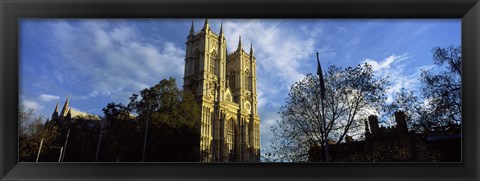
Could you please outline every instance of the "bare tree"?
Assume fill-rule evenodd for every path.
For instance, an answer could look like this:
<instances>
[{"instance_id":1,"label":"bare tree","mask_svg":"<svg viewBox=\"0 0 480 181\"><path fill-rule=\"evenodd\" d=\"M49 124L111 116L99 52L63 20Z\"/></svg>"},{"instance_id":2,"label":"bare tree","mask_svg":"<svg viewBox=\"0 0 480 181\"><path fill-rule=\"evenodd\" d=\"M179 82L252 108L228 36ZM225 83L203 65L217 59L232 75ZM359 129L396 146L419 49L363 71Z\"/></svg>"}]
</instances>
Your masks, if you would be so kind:
<instances>
[{"instance_id":1,"label":"bare tree","mask_svg":"<svg viewBox=\"0 0 480 181\"><path fill-rule=\"evenodd\" d=\"M434 47L432 50L433 59L436 66L433 70L423 69L419 79L422 83L422 89L418 91L418 95L412 90L403 89L395 94L394 101L387 106L389 115L398 110L404 110L408 116L409 124L409 128L419 131L429 131L435 128L441 128L453 124L461 124L461 47L457 46L450 46L446 48Z\"/></svg>"},{"instance_id":2,"label":"bare tree","mask_svg":"<svg viewBox=\"0 0 480 181\"><path fill-rule=\"evenodd\" d=\"M32 109L27 109L21 105L19 108L19 162L35 162L38 154L40 145L42 139L44 140L42 146L44 146L43 150L48 149L48 146L53 144L57 138L59 134L58 127L53 124L45 123L45 118L35 115ZM42 152L41 157L49 157Z\"/></svg>"},{"instance_id":3,"label":"bare tree","mask_svg":"<svg viewBox=\"0 0 480 181\"><path fill-rule=\"evenodd\" d=\"M433 117L425 123L425 127L433 127L444 126L450 124L457 124L461 123L461 60L462 62L461 53L461 46L451 46L444 48L438 47L434 47L432 51L434 62L438 69L444 68L445 70L435 73L429 70L424 70L421 75L421 80L423 84L423 95L428 102L429 106L431 106Z\"/></svg>"},{"instance_id":4,"label":"bare tree","mask_svg":"<svg viewBox=\"0 0 480 181\"><path fill-rule=\"evenodd\" d=\"M373 113L382 106L386 98L385 93L388 83L386 79L374 77L371 66L367 64L363 64L355 67L348 67L344 69L333 65L329 67L324 78L325 84L325 116L321 112L320 88L320 82L317 76L309 74L302 80L292 85L285 104L280 110L281 119L277 121L277 125L272 127L273 138L270 152L266 153L269 161L307 161L311 148L316 147L320 147L324 148L328 141L323 138L328 138L329 142L342 143L347 136L353 136L360 133L363 127L363 119L368 115ZM323 127L323 115L327 124Z\"/></svg>"}]
</instances>

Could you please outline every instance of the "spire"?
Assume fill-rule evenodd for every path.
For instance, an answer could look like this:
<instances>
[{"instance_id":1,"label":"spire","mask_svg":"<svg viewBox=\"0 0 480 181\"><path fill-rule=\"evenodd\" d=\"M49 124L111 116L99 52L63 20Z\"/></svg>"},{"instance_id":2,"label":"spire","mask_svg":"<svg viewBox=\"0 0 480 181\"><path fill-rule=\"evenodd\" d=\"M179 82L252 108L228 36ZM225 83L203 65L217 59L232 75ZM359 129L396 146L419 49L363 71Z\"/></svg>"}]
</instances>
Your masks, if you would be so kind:
<instances>
[{"instance_id":1,"label":"spire","mask_svg":"<svg viewBox=\"0 0 480 181\"><path fill-rule=\"evenodd\" d=\"M249 45L251 45L250 48L250 55L253 55L253 51L252 44Z\"/></svg>"},{"instance_id":2,"label":"spire","mask_svg":"<svg viewBox=\"0 0 480 181\"><path fill-rule=\"evenodd\" d=\"M68 118L66 119L71 119L72 117L72 110L70 107L66 116Z\"/></svg>"},{"instance_id":3,"label":"spire","mask_svg":"<svg viewBox=\"0 0 480 181\"><path fill-rule=\"evenodd\" d=\"M69 97L67 97L66 101L62 109L60 117L65 117L69 108Z\"/></svg>"},{"instance_id":4,"label":"spire","mask_svg":"<svg viewBox=\"0 0 480 181\"><path fill-rule=\"evenodd\" d=\"M52 118L52 120L57 119L59 115L58 116L58 111L59 103L57 102L56 106L53 113L52 114L51 120Z\"/></svg>"},{"instance_id":5,"label":"spire","mask_svg":"<svg viewBox=\"0 0 480 181\"><path fill-rule=\"evenodd\" d=\"M241 43L241 36L240 34L239 39L238 49L241 50L242 46Z\"/></svg>"},{"instance_id":6,"label":"spire","mask_svg":"<svg viewBox=\"0 0 480 181\"><path fill-rule=\"evenodd\" d=\"M205 30L205 31L209 29L208 18L206 18L205 21L204 25L203 30Z\"/></svg>"},{"instance_id":7,"label":"spire","mask_svg":"<svg viewBox=\"0 0 480 181\"><path fill-rule=\"evenodd\" d=\"M223 33L223 23L221 23L220 28L220 35L224 34Z\"/></svg>"},{"instance_id":8,"label":"spire","mask_svg":"<svg viewBox=\"0 0 480 181\"><path fill-rule=\"evenodd\" d=\"M194 34L194 22L192 19L191 29L190 30L190 34Z\"/></svg>"},{"instance_id":9,"label":"spire","mask_svg":"<svg viewBox=\"0 0 480 181\"><path fill-rule=\"evenodd\" d=\"M57 101L56 107L55 108L54 113L58 113L59 102Z\"/></svg>"}]
</instances>

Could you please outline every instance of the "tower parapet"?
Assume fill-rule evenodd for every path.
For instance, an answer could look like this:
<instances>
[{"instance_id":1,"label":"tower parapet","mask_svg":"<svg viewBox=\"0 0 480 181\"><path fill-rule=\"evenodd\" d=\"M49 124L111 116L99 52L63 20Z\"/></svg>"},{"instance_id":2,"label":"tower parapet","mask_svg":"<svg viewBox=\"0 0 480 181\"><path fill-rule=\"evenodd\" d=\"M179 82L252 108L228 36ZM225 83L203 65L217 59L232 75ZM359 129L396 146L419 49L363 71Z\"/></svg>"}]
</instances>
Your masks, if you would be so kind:
<instances>
[{"instance_id":1,"label":"tower parapet","mask_svg":"<svg viewBox=\"0 0 480 181\"><path fill-rule=\"evenodd\" d=\"M370 115L368 118L371 133L374 134L374 135L379 133L380 127L379 129L378 117L375 115Z\"/></svg>"},{"instance_id":2,"label":"tower parapet","mask_svg":"<svg viewBox=\"0 0 480 181\"><path fill-rule=\"evenodd\" d=\"M402 111L398 111L394 113L396 122L397 124L396 128L400 131L403 132L407 132L408 130L407 126L406 117L405 113Z\"/></svg>"}]
</instances>

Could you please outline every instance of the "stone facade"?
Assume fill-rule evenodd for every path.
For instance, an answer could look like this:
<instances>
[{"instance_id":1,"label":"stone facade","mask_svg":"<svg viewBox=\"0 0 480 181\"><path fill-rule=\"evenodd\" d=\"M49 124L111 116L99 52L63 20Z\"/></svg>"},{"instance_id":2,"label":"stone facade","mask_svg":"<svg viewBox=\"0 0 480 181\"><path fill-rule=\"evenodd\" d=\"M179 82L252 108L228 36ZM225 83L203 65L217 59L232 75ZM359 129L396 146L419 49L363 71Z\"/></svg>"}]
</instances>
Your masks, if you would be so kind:
<instances>
[{"instance_id":1,"label":"stone facade","mask_svg":"<svg viewBox=\"0 0 480 181\"><path fill-rule=\"evenodd\" d=\"M201 108L201 129L200 150L202 161L209 162L260 162L260 121L257 110L256 73L256 60L253 53L252 44L248 53L242 49L241 37L239 38L238 47L234 52L229 53L227 50L227 42L221 26L219 34L214 33L210 27L206 19L204 25L201 31L195 33L193 23L186 42L186 48L184 81L183 90L191 91L194 95Z\"/></svg>"}]
</instances>

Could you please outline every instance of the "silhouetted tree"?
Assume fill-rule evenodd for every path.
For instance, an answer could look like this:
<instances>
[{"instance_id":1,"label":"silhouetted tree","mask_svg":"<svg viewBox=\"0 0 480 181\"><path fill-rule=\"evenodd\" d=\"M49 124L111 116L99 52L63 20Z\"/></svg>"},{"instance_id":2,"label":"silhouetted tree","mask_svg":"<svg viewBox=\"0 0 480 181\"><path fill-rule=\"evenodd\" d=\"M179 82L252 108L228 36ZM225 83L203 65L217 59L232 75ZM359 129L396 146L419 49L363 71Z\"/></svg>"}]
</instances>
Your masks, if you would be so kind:
<instances>
[{"instance_id":1,"label":"silhouetted tree","mask_svg":"<svg viewBox=\"0 0 480 181\"><path fill-rule=\"evenodd\" d=\"M139 124L140 124L142 135L145 134L145 124L148 119L149 125L145 161L199 161L200 153L199 149L200 137L200 113L199 108L192 94L186 91L182 91L177 88L175 79L173 77L167 80L163 79L155 86L142 90L139 95L134 94L130 99L129 108L138 115Z\"/></svg>"},{"instance_id":2,"label":"silhouetted tree","mask_svg":"<svg viewBox=\"0 0 480 181\"><path fill-rule=\"evenodd\" d=\"M68 122L66 122L66 126L62 132L62 136L59 140L58 145L61 146L66 146L64 149L65 154L63 160L65 162L91 162L95 161L100 125L99 126L100 121L98 118L91 116L81 116L73 118ZM68 129L70 130L69 135L68 133ZM68 140L67 142L67 133L68 134Z\"/></svg>"},{"instance_id":3,"label":"silhouetted tree","mask_svg":"<svg viewBox=\"0 0 480 181\"><path fill-rule=\"evenodd\" d=\"M38 152L40 147L41 140L43 139L43 143L39 161L43 161L50 156L44 153L48 153L49 147L53 145L59 135L58 126L54 125L55 124L44 123L44 118L35 116L32 109L26 109L22 106L20 106L19 111L19 162L35 162L37 157ZM58 161L58 154L55 155Z\"/></svg>"},{"instance_id":4,"label":"silhouetted tree","mask_svg":"<svg viewBox=\"0 0 480 181\"><path fill-rule=\"evenodd\" d=\"M401 89L401 91L396 93L393 102L387 106L390 114L398 110L402 110L406 112L409 122L409 128L419 131L429 131L435 128L447 128L449 124L457 124L461 123L461 47L452 45L446 48L436 47L432 48L432 54L434 62L436 66L434 70L423 70L419 79L423 85L419 95L415 94L414 90Z\"/></svg>"},{"instance_id":5,"label":"silhouetted tree","mask_svg":"<svg viewBox=\"0 0 480 181\"><path fill-rule=\"evenodd\" d=\"M423 95L428 102L428 106L430 106L432 115L431 118L422 123L424 127L429 128L443 126L450 124L457 124L461 123L461 60L462 62L461 53L461 47L452 45L445 48L439 47L434 47L432 50L434 64L437 65L436 70L444 68L444 70L435 73L430 70L424 70L421 75L421 80L423 84Z\"/></svg>"},{"instance_id":6,"label":"silhouetted tree","mask_svg":"<svg viewBox=\"0 0 480 181\"><path fill-rule=\"evenodd\" d=\"M394 97L392 102L386 105L386 115L392 115L392 119L395 111L404 111L406 115L408 128L418 131L423 131L426 129L425 124L428 120L432 120L431 107L423 101L422 97L417 96L414 91L403 88L400 91L395 93Z\"/></svg>"},{"instance_id":7,"label":"silhouetted tree","mask_svg":"<svg viewBox=\"0 0 480 181\"><path fill-rule=\"evenodd\" d=\"M108 161L112 162L119 161L139 161L141 157L142 141L143 140L141 134L139 121L135 119L135 116L131 114L127 106L120 103L116 103L112 102L102 109L105 116L104 122L105 121L103 129L95 134L99 139L101 131L102 137L100 145L99 161Z\"/></svg>"}]
</instances>

